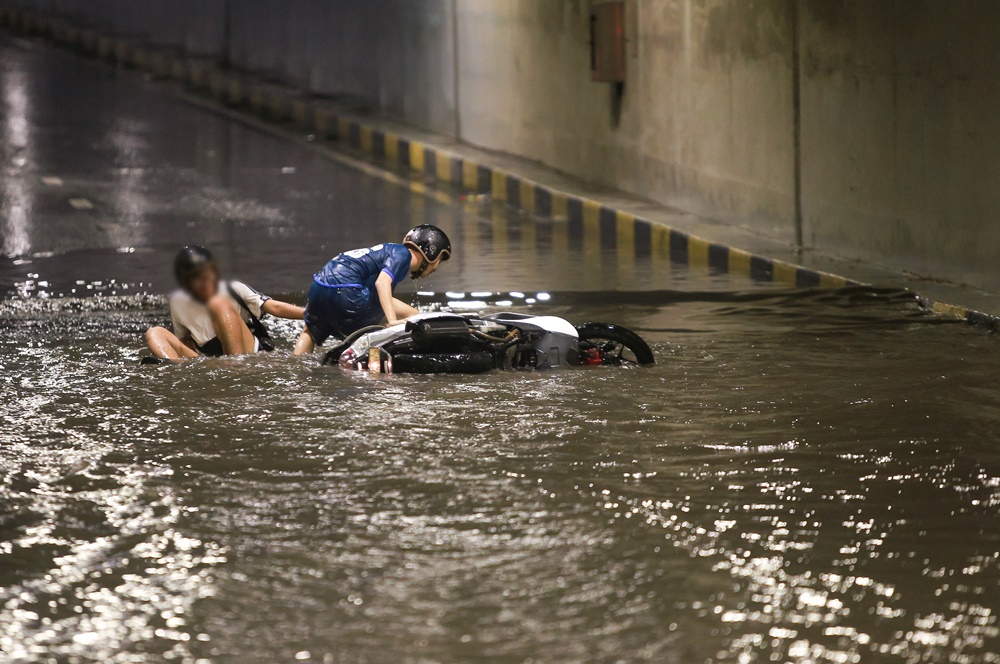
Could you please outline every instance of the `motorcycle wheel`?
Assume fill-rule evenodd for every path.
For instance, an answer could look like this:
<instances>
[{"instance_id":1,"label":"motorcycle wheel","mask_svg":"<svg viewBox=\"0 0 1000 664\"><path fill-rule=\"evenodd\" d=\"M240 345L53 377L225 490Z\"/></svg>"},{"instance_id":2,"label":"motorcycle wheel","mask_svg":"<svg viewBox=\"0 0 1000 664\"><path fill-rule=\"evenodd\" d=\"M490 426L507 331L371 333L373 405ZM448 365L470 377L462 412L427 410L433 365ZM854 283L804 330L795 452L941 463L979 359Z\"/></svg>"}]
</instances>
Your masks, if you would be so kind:
<instances>
[{"instance_id":1,"label":"motorcycle wheel","mask_svg":"<svg viewBox=\"0 0 1000 664\"><path fill-rule=\"evenodd\" d=\"M601 364L616 366L631 364L636 365L651 365L656 362L652 351L643 339L637 334L626 328L614 324L598 323L587 323L576 328L580 341L581 361L587 348L595 348L600 352Z\"/></svg>"}]
</instances>

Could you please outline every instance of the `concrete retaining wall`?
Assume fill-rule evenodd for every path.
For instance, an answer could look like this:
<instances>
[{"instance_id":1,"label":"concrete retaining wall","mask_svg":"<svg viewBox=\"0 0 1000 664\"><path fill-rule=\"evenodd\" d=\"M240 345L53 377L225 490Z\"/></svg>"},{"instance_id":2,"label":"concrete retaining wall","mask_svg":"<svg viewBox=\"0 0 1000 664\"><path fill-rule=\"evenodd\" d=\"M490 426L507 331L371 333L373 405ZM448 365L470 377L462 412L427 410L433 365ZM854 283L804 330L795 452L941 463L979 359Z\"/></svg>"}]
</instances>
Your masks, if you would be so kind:
<instances>
[{"instance_id":1,"label":"concrete retaining wall","mask_svg":"<svg viewBox=\"0 0 1000 664\"><path fill-rule=\"evenodd\" d=\"M12 0L3 4L31 8L73 18L81 25L97 27L119 34L145 38L155 45L172 45L194 55L218 57L225 40L225 0L159 0L147 2L138 2L126 0Z\"/></svg>"},{"instance_id":2,"label":"concrete retaining wall","mask_svg":"<svg viewBox=\"0 0 1000 664\"><path fill-rule=\"evenodd\" d=\"M1000 275L992 267L998 233L991 219L1000 197L997 149L1000 145L1000 4L987 0L890 2L886 0L629 0L628 80L619 101L608 85L589 81L589 0L256 0L252 3L217 0L0 0L73 17L75 21L214 57L320 94L338 96L370 109L473 144L535 159L571 174L791 241L801 232L805 247L991 288L1000 288Z\"/></svg>"},{"instance_id":3,"label":"concrete retaining wall","mask_svg":"<svg viewBox=\"0 0 1000 664\"><path fill-rule=\"evenodd\" d=\"M454 14L451 0L376 0L368 3L351 0L259 0L253 3L233 3L229 55L232 64L321 94L347 97L362 105L440 133L457 135L457 120L454 96ZM219 54L226 48L220 43Z\"/></svg>"},{"instance_id":4,"label":"concrete retaining wall","mask_svg":"<svg viewBox=\"0 0 1000 664\"><path fill-rule=\"evenodd\" d=\"M463 140L529 157L577 175L707 215L720 217L792 240L794 232L792 61L789 0L763 0L751 3L725 1L646 0L635 3L627 78L619 115L615 113L611 86L590 81L589 1L475 0L459 3L459 106Z\"/></svg>"},{"instance_id":5,"label":"concrete retaining wall","mask_svg":"<svg viewBox=\"0 0 1000 664\"><path fill-rule=\"evenodd\" d=\"M1000 223L1000 46L1000 3L989 1L914 0L907 2L872 2L868 0L810 0L802 18L803 217L806 242L816 247L924 274L1000 290Z\"/></svg>"}]
</instances>

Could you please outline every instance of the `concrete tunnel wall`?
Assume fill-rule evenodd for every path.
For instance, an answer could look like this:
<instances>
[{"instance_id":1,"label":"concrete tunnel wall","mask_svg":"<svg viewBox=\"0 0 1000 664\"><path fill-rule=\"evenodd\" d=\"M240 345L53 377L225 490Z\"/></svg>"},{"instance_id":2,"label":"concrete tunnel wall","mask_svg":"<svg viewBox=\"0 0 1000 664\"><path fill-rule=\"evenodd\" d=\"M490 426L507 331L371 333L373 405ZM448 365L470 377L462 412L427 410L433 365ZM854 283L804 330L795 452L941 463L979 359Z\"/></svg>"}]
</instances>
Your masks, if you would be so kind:
<instances>
[{"instance_id":1,"label":"concrete tunnel wall","mask_svg":"<svg viewBox=\"0 0 1000 664\"><path fill-rule=\"evenodd\" d=\"M1000 288L1000 223L1000 10L1000 3L989 1L913 0L909 2L832 1L810 0L801 16L803 229L806 245L927 275L994 289Z\"/></svg>"},{"instance_id":2,"label":"concrete tunnel wall","mask_svg":"<svg viewBox=\"0 0 1000 664\"><path fill-rule=\"evenodd\" d=\"M259 0L243 3L220 0L16 0L16 4L73 16L75 20L220 59L318 93L338 96L374 110L477 145L534 159L576 176L792 241L800 231L805 247L989 288L1000 288L1000 275L993 268L999 232L991 219L999 199L997 149L1000 142L1000 2L919 0L903 3L884 0L627 0L628 79L617 111L610 86L589 81L589 0ZM802 127L796 145L796 110ZM795 202L800 179L801 215Z\"/></svg>"}]
</instances>

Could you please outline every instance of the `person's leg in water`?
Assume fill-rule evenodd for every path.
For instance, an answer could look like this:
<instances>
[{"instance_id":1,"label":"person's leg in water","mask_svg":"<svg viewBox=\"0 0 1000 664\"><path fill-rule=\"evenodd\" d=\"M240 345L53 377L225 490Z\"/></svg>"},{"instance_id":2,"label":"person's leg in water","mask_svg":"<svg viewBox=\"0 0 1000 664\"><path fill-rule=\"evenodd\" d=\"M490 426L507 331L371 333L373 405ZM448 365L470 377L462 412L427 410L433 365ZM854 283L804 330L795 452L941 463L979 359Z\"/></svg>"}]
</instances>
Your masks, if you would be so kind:
<instances>
[{"instance_id":1,"label":"person's leg in water","mask_svg":"<svg viewBox=\"0 0 1000 664\"><path fill-rule=\"evenodd\" d=\"M216 296L209 303L209 310L217 336L226 355L234 355L254 352L255 342L252 334L235 309L232 302L221 296ZM170 330L158 326L148 329L146 335L147 344L154 355L159 358L173 360L194 358L200 356L197 352L185 344Z\"/></svg>"},{"instance_id":2,"label":"person's leg in water","mask_svg":"<svg viewBox=\"0 0 1000 664\"><path fill-rule=\"evenodd\" d=\"M163 327L158 326L147 329L146 339L149 348L155 356L162 359L175 360L198 357L198 353L186 345L169 330Z\"/></svg>"},{"instance_id":3,"label":"person's leg in water","mask_svg":"<svg viewBox=\"0 0 1000 664\"><path fill-rule=\"evenodd\" d=\"M293 355L297 356L313 352L316 346L323 344L332 331L331 322L336 316L336 312L339 307L338 290L325 287L314 281L307 294L307 303L304 313L305 326L294 346Z\"/></svg>"},{"instance_id":4,"label":"person's leg in water","mask_svg":"<svg viewBox=\"0 0 1000 664\"><path fill-rule=\"evenodd\" d=\"M315 344L308 330L304 328L294 346L293 355L298 356L304 354L312 353L315 347Z\"/></svg>"},{"instance_id":5,"label":"person's leg in water","mask_svg":"<svg viewBox=\"0 0 1000 664\"><path fill-rule=\"evenodd\" d=\"M236 355L253 353L255 349L255 340L250 330L237 311L237 305L229 299L221 295L216 295L207 303L216 335L220 341L225 355Z\"/></svg>"}]
</instances>

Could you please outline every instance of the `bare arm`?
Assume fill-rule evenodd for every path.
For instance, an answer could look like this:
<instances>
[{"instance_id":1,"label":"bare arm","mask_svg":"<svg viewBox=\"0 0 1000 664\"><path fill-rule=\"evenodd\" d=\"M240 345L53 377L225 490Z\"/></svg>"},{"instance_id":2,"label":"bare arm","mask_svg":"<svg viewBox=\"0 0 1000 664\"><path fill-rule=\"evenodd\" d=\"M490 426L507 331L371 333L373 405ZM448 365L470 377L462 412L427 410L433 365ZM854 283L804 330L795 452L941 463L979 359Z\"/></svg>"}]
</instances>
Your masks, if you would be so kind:
<instances>
[{"instance_id":1,"label":"bare arm","mask_svg":"<svg viewBox=\"0 0 1000 664\"><path fill-rule=\"evenodd\" d=\"M376 291L388 325L396 324L397 320L392 292L392 278L388 273L383 271L380 274L375 283Z\"/></svg>"},{"instance_id":2,"label":"bare arm","mask_svg":"<svg viewBox=\"0 0 1000 664\"><path fill-rule=\"evenodd\" d=\"M298 320L302 320L304 315L304 309L305 308L272 299L268 299L261 306L262 311L275 317Z\"/></svg>"}]
</instances>

